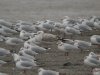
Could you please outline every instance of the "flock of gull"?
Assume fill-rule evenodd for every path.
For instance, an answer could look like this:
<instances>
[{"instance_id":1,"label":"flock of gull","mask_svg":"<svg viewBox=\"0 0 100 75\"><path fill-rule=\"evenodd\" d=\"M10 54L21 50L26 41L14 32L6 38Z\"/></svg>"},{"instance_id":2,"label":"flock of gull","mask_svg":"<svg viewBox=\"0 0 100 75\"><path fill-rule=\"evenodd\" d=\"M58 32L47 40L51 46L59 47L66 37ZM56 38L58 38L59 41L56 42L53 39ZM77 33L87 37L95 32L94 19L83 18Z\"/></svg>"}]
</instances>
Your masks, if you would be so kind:
<instances>
[{"instance_id":1,"label":"flock of gull","mask_svg":"<svg viewBox=\"0 0 100 75\"><path fill-rule=\"evenodd\" d=\"M16 47L22 45L22 46L19 51L13 50L9 50L4 48L0 48L0 57L5 57L8 55L12 56L13 58L11 62L14 64L14 70L17 69L21 71L21 74L27 75L27 70L36 69L38 68L38 75L58 75L61 73L51 70L47 70L39 66L42 66L37 64L37 60L35 56L36 55L43 53L47 52L45 51L49 51L53 48L48 47L48 45L47 45L44 47L43 47L40 45L44 42L48 44L49 43L53 43L51 42L56 41L57 48L62 51L65 52L64 56L68 57L65 59L70 59L68 56L72 50L79 50L81 54L82 53L85 51L89 51L90 52L89 55L84 57L84 61L83 61L85 65L90 66L93 70L93 75L100 75L100 58L99 60L100 55L94 53L89 50L88 49L95 45L95 46L99 47L100 45L100 35L95 35L94 33L91 37L90 35L90 41L86 41L80 40L73 38L76 36L83 36L88 33L88 34L92 32L93 31L99 31L100 27L100 17L94 16L87 18L81 18L79 17L75 19L73 19L67 16L65 16L65 18L60 22L56 22L51 20L39 21L38 21L35 23L28 22L20 20L16 21L16 23L14 23L8 22L2 19L0 19L0 42L3 42L9 46L13 47L16 46ZM0 66L2 66L8 62L1 60L0 61ZM9 75L5 73L4 73L0 73L0 75ZM67 37L67 36L71 38L69 40Z\"/></svg>"}]
</instances>

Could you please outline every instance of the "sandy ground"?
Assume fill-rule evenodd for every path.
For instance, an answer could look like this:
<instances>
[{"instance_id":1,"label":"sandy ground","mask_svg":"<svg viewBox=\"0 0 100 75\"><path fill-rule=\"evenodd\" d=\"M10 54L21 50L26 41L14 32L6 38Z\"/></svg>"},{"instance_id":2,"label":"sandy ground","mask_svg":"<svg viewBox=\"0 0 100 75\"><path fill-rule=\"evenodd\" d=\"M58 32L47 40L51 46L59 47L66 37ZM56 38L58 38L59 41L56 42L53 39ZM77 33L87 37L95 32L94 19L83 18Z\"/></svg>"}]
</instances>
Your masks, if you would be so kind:
<instances>
[{"instance_id":1,"label":"sandy ground","mask_svg":"<svg viewBox=\"0 0 100 75\"><path fill-rule=\"evenodd\" d=\"M52 44L48 44L43 42L40 46L45 47L49 47L52 49L45 52L47 53L39 54L35 56L37 60L37 64L40 65L40 66L35 69L34 69L27 71L27 75L38 75L38 69L42 67L42 68L47 69L56 70L54 71L59 71L60 73L64 73L64 75L66 74L67 75L92 75L92 68L88 66L84 65L83 60L84 62L84 57L88 55L90 51L91 52L92 51L98 54L100 54L99 48L97 46L93 46L90 48L86 50L90 50L88 51L84 50L81 54L80 51L81 50L74 50L70 51L70 52L69 56L64 56L64 52L63 52L59 50L58 50L57 46L56 42L57 44L57 40L54 41L50 43ZM24 75L23 73L21 74L22 71L17 69L15 71L14 68L15 66L13 62L11 61L13 60L11 56L12 55L5 57L0 57L0 59L4 60L5 61L9 61L9 62L1 67L0 68L0 72L8 73L10 75ZM81 35L73 37L73 39L83 40L88 41L90 41L90 36L94 34L99 34L100 36L100 31L92 31L94 32L85 33L85 35L83 36L79 36ZM24 45L18 46L10 46L2 42L0 42L0 47L5 48L9 50L16 50L18 52L20 48L21 47ZM72 64L65 66L62 65L68 62L71 62ZM69 37L66 36L66 38L70 39L69 38Z\"/></svg>"},{"instance_id":2,"label":"sandy ground","mask_svg":"<svg viewBox=\"0 0 100 75\"><path fill-rule=\"evenodd\" d=\"M100 14L100 0L0 0L0 18L2 18L9 21L23 20L30 21L44 20L45 19L59 20L63 18L63 16L67 16L66 15L73 17L81 16L88 16L95 15L99 16ZM87 66L86 67L83 63L84 56L88 55L89 52L85 52L81 54L80 55L79 51L72 51L69 56L70 59L67 59L67 57L65 57L63 52L62 52L57 49L56 41L54 41L53 44L49 45L48 46L52 48L52 50L47 52L48 53L38 55L35 57L39 60L37 61L40 62L41 66L42 67L46 69L50 69L62 72L64 72L68 75L92 75L91 72L91 68ZM8 63L8 64L1 67L0 70L1 72L5 72L10 74L8 75L22 75L18 73L21 72L17 70L16 72L11 69L13 69L13 65L12 63ZM0 43L0 47L6 48L11 50L11 49L15 50L15 49L19 50L20 47L11 47L1 42ZM81 65L71 66L66 66L68 67L61 66L65 63L69 61L75 64L76 63L82 64ZM89 37L91 36L78 36L73 38L84 40L88 40L89 42ZM37 75L37 70L31 70L33 71L28 71L28 74L26 75ZM94 51L94 49L97 49L98 52L98 48L92 47L94 48L89 49L90 51ZM5 58L4 60L8 59L9 61L13 59L9 58ZM100 34L99 32L92 33L91 31L92 34ZM46 44L41 44L44 46L46 46ZM0 58L0 59L4 59L2 58Z\"/></svg>"}]
</instances>

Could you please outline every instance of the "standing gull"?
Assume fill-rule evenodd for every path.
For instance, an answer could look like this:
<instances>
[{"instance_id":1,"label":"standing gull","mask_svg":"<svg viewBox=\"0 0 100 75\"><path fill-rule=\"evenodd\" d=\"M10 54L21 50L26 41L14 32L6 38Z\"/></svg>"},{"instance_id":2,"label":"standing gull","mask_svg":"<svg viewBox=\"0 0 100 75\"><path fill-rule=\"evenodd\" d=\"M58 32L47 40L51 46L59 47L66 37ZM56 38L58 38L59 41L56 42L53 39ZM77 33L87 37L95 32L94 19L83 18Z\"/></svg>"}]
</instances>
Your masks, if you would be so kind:
<instances>
[{"instance_id":1,"label":"standing gull","mask_svg":"<svg viewBox=\"0 0 100 75\"><path fill-rule=\"evenodd\" d=\"M65 57L67 55L68 57L69 54L70 49L71 50L75 50L80 49L78 47L71 44L61 42L60 40L57 44L58 44L58 49L62 51L65 51Z\"/></svg>"}]
</instances>

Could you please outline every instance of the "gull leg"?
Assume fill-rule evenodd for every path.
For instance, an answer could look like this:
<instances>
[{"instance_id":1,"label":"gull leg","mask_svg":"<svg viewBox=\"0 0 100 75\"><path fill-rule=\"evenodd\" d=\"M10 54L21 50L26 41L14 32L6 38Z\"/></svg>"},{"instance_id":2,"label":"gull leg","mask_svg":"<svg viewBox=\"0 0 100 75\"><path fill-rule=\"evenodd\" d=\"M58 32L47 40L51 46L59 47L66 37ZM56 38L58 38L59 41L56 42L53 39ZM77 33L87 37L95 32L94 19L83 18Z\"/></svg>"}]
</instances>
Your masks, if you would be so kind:
<instances>
[{"instance_id":1,"label":"gull leg","mask_svg":"<svg viewBox=\"0 0 100 75\"><path fill-rule=\"evenodd\" d=\"M67 56L67 58L67 59L71 59L68 57L69 56L69 52L65 52L65 56ZM65 59L66 59L66 58L65 58Z\"/></svg>"},{"instance_id":2,"label":"gull leg","mask_svg":"<svg viewBox=\"0 0 100 75\"><path fill-rule=\"evenodd\" d=\"M51 34L53 31L51 28L50 30Z\"/></svg>"},{"instance_id":3,"label":"gull leg","mask_svg":"<svg viewBox=\"0 0 100 75\"><path fill-rule=\"evenodd\" d=\"M69 52L65 52L65 56L69 56Z\"/></svg>"},{"instance_id":4,"label":"gull leg","mask_svg":"<svg viewBox=\"0 0 100 75\"><path fill-rule=\"evenodd\" d=\"M26 70L23 71L24 75L28 75L27 74Z\"/></svg>"},{"instance_id":5,"label":"gull leg","mask_svg":"<svg viewBox=\"0 0 100 75\"><path fill-rule=\"evenodd\" d=\"M70 38L73 39L73 35L70 35Z\"/></svg>"},{"instance_id":6,"label":"gull leg","mask_svg":"<svg viewBox=\"0 0 100 75\"><path fill-rule=\"evenodd\" d=\"M65 32L63 35L63 38L67 37L66 36Z\"/></svg>"},{"instance_id":7,"label":"gull leg","mask_svg":"<svg viewBox=\"0 0 100 75\"><path fill-rule=\"evenodd\" d=\"M100 47L100 45L96 45L98 46L99 49Z\"/></svg>"},{"instance_id":8,"label":"gull leg","mask_svg":"<svg viewBox=\"0 0 100 75\"><path fill-rule=\"evenodd\" d=\"M84 50L80 49L80 53L83 53L83 51Z\"/></svg>"}]
</instances>

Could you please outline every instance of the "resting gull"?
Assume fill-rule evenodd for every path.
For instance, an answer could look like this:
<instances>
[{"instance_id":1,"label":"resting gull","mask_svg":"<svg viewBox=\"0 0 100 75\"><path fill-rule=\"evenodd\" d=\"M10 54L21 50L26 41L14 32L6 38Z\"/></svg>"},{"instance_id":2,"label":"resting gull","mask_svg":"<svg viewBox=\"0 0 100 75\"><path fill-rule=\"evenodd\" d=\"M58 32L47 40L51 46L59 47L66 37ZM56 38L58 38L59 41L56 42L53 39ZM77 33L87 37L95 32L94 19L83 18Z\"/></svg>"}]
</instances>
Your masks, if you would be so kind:
<instances>
[{"instance_id":1,"label":"resting gull","mask_svg":"<svg viewBox=\"0 0 100 75\"><path fill-rule=\"evenodd\" d=\"M1 73L0 71L0 75L9 75L5 73Z\"/></svg>"},{"instance_id":2,"label":"resting gull","mask_svg":"<svg viewBox=\"0 0 100 75\"><path fill-rule=\"evenodd\" d=\"M95 45L100 45L100 35L92 35L90 38L92 44Z\"/></svg>"},{"instance_id":3,"label":"resting gull","mask_svg":"<svg viewBox=\"0 0 100 75\"><path fill-rule=\"evenodd\" d=\"M29 58L35 60L35 59L34 55L36 55L36 52L34 52L27 50L22 50L18 52L20 53L18 54L22 54L21 55Z\"/></svg>"},{"instance_id":4,"label":"resting gull","mask_svg":"<svg viewBox=\"0 0 100 75\"><path fill-rule=\"evenodd\" d=\"M9 45L20 45L24 43L25 42L21 39L14 37L6 37L5 39L5 43Z\"/></svg>"},{"instance_id":5,"label":"resting gull","mask_svg":"<svg viewBox=\"0 0 100 75\"><path fill-rule=\"evenodd\" d=\"M35 37L36 33L31 33L25 31L25 30L21 30L23 31L20 31L19 37L24 40L26 40L30 38L31 36L32 38Z\"/></svg>"},{"instance_id":6,"label":"resting gull","mask_svg":"<svg viewBox=\"0 0 100 75\"><path fill-rule=\"evenodd\" d=\"M94 68L93 71L93 75L100 75L100 68Z\"/></svg>"},{"instance_id":7,"label":"resting gull","mask_svg":"<svg viewBox=\"0 0 100 75\"><path fill-rule=\"evenodd\" d=\"M6 62L2 60L0 60L0 66L1 66L7 63L8 62Z\"/></svg>"},{"instance_id":8,"label":"resting gull","mask_svg":"<svg viewBox=\"0 0 100 75\"><path fill-rule=\"evenodd\" d=\"M58 72L51 70L46 70L42 68L40 68L39 67L38 72L39 70L38 75L59 75L59 72Z\"/></svg>"},{"instance_id":9,"label":"resting gull","mask_svg":"<svg viewBox=\"0 0 100 75\"><path fill-rule=\"evenodd\" d=\"M0 48L0 56L5 56L10 54L11 52L9 50L2 48Z\"/></svg>"},{"instance_id":10,"label":"resting gull","mask_svg":"<svg viewBox=\"0 0 100 75\"><path fill-rule=\"evenodd\" d=\"M95 58L95 59L99 60L99 56L93 52L90 52L89 55L89 57Z\"/></svg>"},{"instance_id":11,"label":"resting gull","mask_svg":"<svg viewBox=\"0 0 100 75\"><path fill-rule=\"evenodd\" d=\"M90 46L91 48L91 43L86 41L78 40L74 40L74 45L78 47L81 51L82 52L84 50L89 48Z\"/></svg>"},{"instance_id":12,"label":"resting gull","mask_svg":"<svg viewBox=\"0 0 100 75\"><path fill-rule=\"evenodd\" d=\"M88 56L86 56L84 60L84 64L85 64L92 67L92 68L96 67L100 67L100 60L95 59L95 58Z\"/></svg>"},{"instance_id":13,"label":"resting gull","mask_svg":"<svg viewBox=\"0 0 100 75\"><path fill-rule=\"evenodd\" d=\"M11 28L12 27L12 23L6 21L2 19L0 19L0 25L5 26Z\"/></svg>"},{"instance_id":14,"label":"resting gull","mask_svg":"<svg viewBox=\"0 0 100 75\"><path fill-rule=\"evenodd\" d=\"M13 59L14 57L14 62L16 62L20 60L25 61L29 61L35 64L37 62L35 61L34 60L24 56L23 55L14 53L13 55L12 53Z\"/></svg>"}]
</instances>

